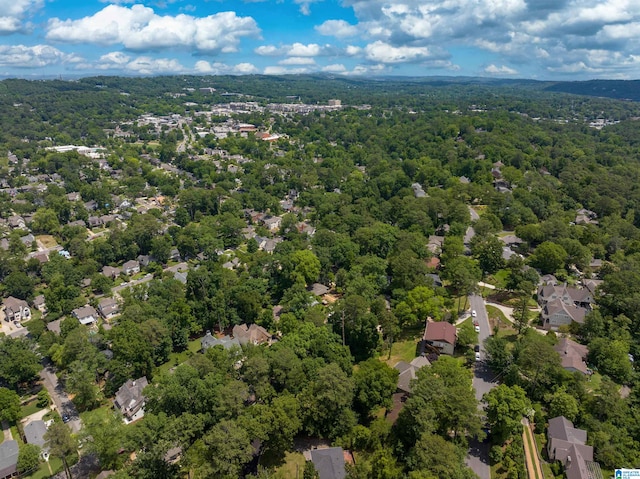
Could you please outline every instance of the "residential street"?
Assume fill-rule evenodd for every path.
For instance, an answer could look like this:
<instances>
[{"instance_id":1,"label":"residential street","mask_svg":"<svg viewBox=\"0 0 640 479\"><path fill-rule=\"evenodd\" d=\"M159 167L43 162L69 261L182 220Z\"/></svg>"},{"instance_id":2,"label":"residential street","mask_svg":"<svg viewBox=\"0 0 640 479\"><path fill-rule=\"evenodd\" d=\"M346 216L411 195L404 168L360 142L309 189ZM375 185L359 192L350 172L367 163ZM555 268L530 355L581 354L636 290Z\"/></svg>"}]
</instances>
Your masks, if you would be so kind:
<instances>
[{"instance_id":1,"label":"residential street","mask_svg":"<svg viewBox=\"0 0 640 479\"><path fill-rule=\"evenodd\" d=\"M71 420L67 423L74 433L80 432L81 426L81 421L74 405L67 395L58 381L53 364L46 358L43 362L44 369L40 370L40 375L47 390L56 408L61 415L67 415Z\"/></svg>"},{"instance_id":2,"label":"residential street","mask_svg":"<svg viewBox=\"0 0 640 479\"><path fill-rule=\"evenodd\" d=\"M497 384L490 382L493 378L493 373L484 365L484 340L491 335L491 331L487 313L483 298L477 295L471 295L469 299L471 309L476 311L477 315L476 319L480 327L479 338L479 342L481 350L481 361L477 362L474 371L473 386L476 392L476 397L479 401L484 394L493 388ZM466 459L467 465L482 479L491 479L491 475L488 455L489 449L488 440L482 443L474 441L471 442L468 455Z\"/></svg>"}]
</instances>

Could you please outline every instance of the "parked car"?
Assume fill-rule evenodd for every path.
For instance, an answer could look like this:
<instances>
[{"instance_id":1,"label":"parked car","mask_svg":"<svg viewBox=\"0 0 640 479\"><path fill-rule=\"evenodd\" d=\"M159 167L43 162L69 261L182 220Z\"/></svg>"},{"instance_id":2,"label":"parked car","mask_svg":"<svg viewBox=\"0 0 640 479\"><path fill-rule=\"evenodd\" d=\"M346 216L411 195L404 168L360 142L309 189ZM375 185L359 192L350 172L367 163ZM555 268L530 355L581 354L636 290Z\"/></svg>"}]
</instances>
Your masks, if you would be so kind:
<instances>
[{"instance_id":1,"label":"parked car","mask_svg":"<svg viewBox=\"0 0 640 479\"><path fill-rule=\"evenodd\" d=\"M474 328L477 333L481 332L480 331L480 329L479 325L475 325Z\"/></svg>"},{"instance_id":2,"label":"parked car","mask_svg":"<svg viewBox=\"0 0 640 479\"><path fill-rule=\"evenodd\" d=\"M474 351L477 353L480 352L480 345L478 344L477 343L474 347Z\"/></svg>"},{"instance_id":3,"label":"parked car","mask_svg":"<svg viewBox=\"0 0 640 479\"><path fill-rule=\"evenodd\" d=\"M471 312L471 316L475 318L476 316L477 318L477 314L476 310L472 310Z\"/></svg>"},{"instance_id":4,"label":"parked car","mask_svg":"<svg viewBox=\"0 0 640 479\"><path fill-rule=\"evenodd\" d=\"M481 354L480 352L476 352L475 355L475 359L476 361L480 361L481 359Z\"/></svg>"}]
</instances>

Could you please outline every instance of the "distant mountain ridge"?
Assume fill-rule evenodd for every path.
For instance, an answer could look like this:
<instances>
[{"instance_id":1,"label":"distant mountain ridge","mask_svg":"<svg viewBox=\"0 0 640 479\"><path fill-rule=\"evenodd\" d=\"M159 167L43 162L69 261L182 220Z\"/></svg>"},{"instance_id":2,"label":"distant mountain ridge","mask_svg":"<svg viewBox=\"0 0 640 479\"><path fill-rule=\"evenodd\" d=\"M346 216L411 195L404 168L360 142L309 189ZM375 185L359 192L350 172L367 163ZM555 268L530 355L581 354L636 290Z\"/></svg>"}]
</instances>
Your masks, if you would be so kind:
<instances>
[{"instance_id":1,"label":"distant mountain ridge","mask_svg":"<svg viewBox=\"0 0 640 479\"><path fill-rule=\"evenodd\" d=\"M640 101L640 80L590 80L588 81L564 82L557 82L545 88L546 91L562 92L580 95L603 97L636 101Z\"/></svg>"}]
</instances>

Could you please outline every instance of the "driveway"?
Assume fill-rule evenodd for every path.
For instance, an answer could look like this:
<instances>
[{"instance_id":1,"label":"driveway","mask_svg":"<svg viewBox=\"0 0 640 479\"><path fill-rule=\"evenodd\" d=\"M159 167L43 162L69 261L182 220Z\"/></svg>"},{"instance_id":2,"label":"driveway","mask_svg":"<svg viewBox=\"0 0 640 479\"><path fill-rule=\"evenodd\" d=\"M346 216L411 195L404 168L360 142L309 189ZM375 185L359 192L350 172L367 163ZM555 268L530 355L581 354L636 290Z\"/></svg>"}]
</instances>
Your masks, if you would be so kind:
<instances>
[{"instance_id":1,"label":"driveway","mask_svg":"<svg viewBox=\"0 0 640 479\"><path fill-rule=\"evenodd\" d=\"M474 370L474 375L472 383L476 393L476 399L481 402L482 396L497 385L491 381L494 376L490 369L484 363L485 356L484 345L484 340L491 335L491 330L485 305L483 298L477 295L471 295L469 298L471 309L476 311L476 317L480 330L478 334L479 338L481 360L476 363ZM482 479L491 479L491 474L488 455L489 449L489 442L486 438L484 442L471 441L469 451L466 460L466 464ZM479 409L484 410L484 402L479 403Z\"/></svg>"},{"instance_id":2,"label":"driveway","mask_svg":"<svg viewBox=\"0 0 640 479\"><path fill-rule=\"evenodd\" d=\"M40 375L43 381L43 384L47 390L55 406L60 415L66 415L71 419L68 424L72 432L76 433L80 431L81 427L81 421L74 405L60 384L55 373L55 366L46 358L43 362L44 369L40 370Z\"/></svg>"}]
</instances>

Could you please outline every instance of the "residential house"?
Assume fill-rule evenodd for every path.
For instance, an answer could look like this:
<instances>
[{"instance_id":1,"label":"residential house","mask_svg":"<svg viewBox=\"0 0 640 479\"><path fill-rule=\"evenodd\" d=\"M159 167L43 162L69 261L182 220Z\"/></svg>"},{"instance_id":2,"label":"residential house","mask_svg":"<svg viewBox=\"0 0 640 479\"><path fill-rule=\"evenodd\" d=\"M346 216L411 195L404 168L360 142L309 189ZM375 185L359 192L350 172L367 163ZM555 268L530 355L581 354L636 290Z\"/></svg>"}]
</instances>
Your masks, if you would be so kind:
<instances>
[{"instance_id":1,"label":"residential house","mask_svg":"<svg viewBox=\"0 0 640 479\"><path fill-rule=\"evenodd\" d=\"M120 312L120 306L118 302L113 298L103 298L99 303L98 308L99 314L105 319L109 319L119 314Z\"/></svg>"},{"instance_id":2,"label":"residential house","mask_svg":"<svg viewBox=\"0 0 640 479\"><path fill-rule=\"evenodd\" d=\"M425 275L433 281L433 286L437 288L443 286L442 280L441 279L438 274L432 273L430 273Z\"/></svg>"},{"instance_id":3,"label":"residential house","mask_svg":"<svg viewBox=\"0 0 640 479\"><path fill-rule=\"evenodd\" d=\"M129 380L122 385L116 394L114 404L117 409L123 414L125 423L127 424L143 417L144 413L145 398L143 394L143 390L148 384L147 378L144 376L136 380Z\"/></svg>"},{"instance_id":4,"label":"residential house","mask_svg":"<svg viewBox=\"0 0 640 479\"><path fill-rule=\"evenodd\" d=\"M8 224L11 229L26 229L26 222L24 218L20 216L15 215L8 218L7 221Z\"/></svg>"},{"instance_id":5,"label":"residential house","mask_svg":"<svg viewBox=\"0 0 640 479\"><path fill-rule=\"evenodd\" d=\"M591 310L591 306L594 302L594 295L592 290L588 288L578 288L570 287L565 284L554 284L550 282L538 288L538 302L542 308L541 316L543 321L543 328L557 330L559 326L566 325L570 325L573 321L582 323L587 312Z\"/></svg>"},{"instance_id":6,"label":"residential house","mask_svg":"<svg viewBox=\"0 0 640 479\"><path fill-rule=\"evenodd\" d=\"M131 275L136 274L140 272L140 264L135 260L129 260L123 264L122 269L123 273L127 275Z\"/></svg>"},{"instance_id":7,"label":"residential house","mask_svg":"<svg viewBox=\"0 0 640 479\"><path fill-rule=\"evenodd\" d=\"M215 346L220 345L226 349L230 349L235 346L240 347L242 346L238 338L232 338L228 336L224 336L220 338L215 337L211 333L211 331L207 331L205 335L201 340L201 351L204 352L208 349Z\"/></svg>"},{"instance_id":8,"label":"residential house","mask_svg":"<svg viewBox=\"0 0 640 479\"><path fill-rule=\"evenodd\" d=\"M415 358L409 363L402 361L398 362L394 367L399 373L397 385L397 389L401 392L408 394L412 393L411 386L411 381L415 379L419 369L425 366L430 366L431 364L425 356L420 356Z\"/></svg>"},{"instance_id":9,"label":"residential house","mask_svg":"<svg viewBox=\"0 0 640 479\"><path fill-rule=\"evenodd\" d=\"M558 298L546 303L542 309L541 316L544 329L549 330L556 331L562 326L568 326L575 322L579 324L583 324L587 310L565 302Z\"/></svg>"},{"instance_id":10,"label":"residential house","mask_svg":"<svg viewBox=\"0 0 640 479\"><path fill-rule=\"evenodd\" d=\"M428 239L427 249L434 255L438 255L441 253L444 240L444 236L431 235Z\"/></svg>"},{"instance_id":11,"label":"residential house","mask_svg":"<svg viewBox=\"0 0 640 479\"><path fill-rule=\"evenodd\" d=\"M66 195L67 200L72 202L79 201L80 201L81 197L81 196L79 192L71 192Z\"/></svg>"},{"instance_id":12,"label":"residential house","mask_svg":"<svg viewBox=\"0 0 640 479\"><path fill-rule=\"evenodd\" d=\"M95 216L90 216L88 219L88 224L90 228L96 228L102 226L103 226L103 221L101 217Z\"/></svg>"},{"instance_id":13,"label":"residential house","mask_svg":"<svg viewBox=\"0 0 640 479\"><path fill-rule=\"evenodd\" d=\"M47 430L47 426L43 420L34 420L25 425L23 429L26 443L36 445L42 449L44 449L45 443L44 435Z\"/></svg>"},{"instance_id":14,"label":"residential house","mask_svg":"<svg viewBox=\"0 0 640 479\"><path fill-rule=\"evenodd\" d=\"M233 337L239 341L242 346L250 343L256 345L264 343L269 343L273 336L264 328L255 324L249 325L244 324L234 326L232 331Z\"/></svg>"},{"instance_id":15,"label":"residential house","mask_svg":"<svg viewBox=\"0 0 640 479\"><path fill-rule=\"evenodd\" d=\"M313 293L315 296L319 296L320 297L326 295L330 290L330 288L320 283L315 283L309 287L309 291Z\"/></svg>"},{"instance_id":16,"label":"residential house","mask_svg":"<svg viewBox=\"0 0 640 479\"><path fill-rule=\"evenodd\" d=\"M83 307L74 309L71 314L83 325L88 325L92 324L96 322L98 318L98 314L96 310L91 306L87 304Z\"/></svg>"},{"instance_id":17,"label":"residential house","mask_svg":"<svg viewBox=\"0 0 640 479\"><path fill-rule=\"evenodd\" d=\"M102 274L107 277L113 279L117 278L121 273L122 271L121 269L117 267L105 266L102 269Z\"/></svg>"},{"instance_id":18,"label":"residential house","mask_svg":"<svg viewBox=\"0 0 640 479\"><path fill-rule=\"evenodd\" d=\"M136 258L141 267L145 268L146 267L151 263L152 259L153 258L149 255L140 255Z\"/></svg>"},{"instance_id":19,"label":"residential house","mask_svg":"<svg viewBox=\"0 0 640 479\"><path fill-rule=\"evenodd\" d=\"M86 224L84 220L79 219L79 220L72 221L66 224L69 226L74 227L76 226L83 227L85 227L86 229Z\"/></svg>"},{"instance_id":20,"label":"residential house","mask_svg":"<svg viewBox=\"0 0 640 479\"><path fill-rule=\"evenodd\" d=\"M5 318L8 321L16 321L29 320L31 317L31 311L26 301L16 298L12 296L8 296L3 302L4 306Z\"/></svg>"},{"instance_id":21,"label":"residential house","mask_svg":"<svg viewBox=\"0 0 640 479\"><path fill-rule=\"evenodd\" d=\"M427 195L423 188L421 184L417 183L415 183L411 185L411 186L413 190L415 199L416 198L422 198L427 197Z\"/></svg>"},{"instance_id":22,"label":"residential house","mask_svg":"<svg viewBox=\"0 0 640 479\"><path fill-rule=\"evenodd\" d=\"M7 479L18 476L17 468L19 449L17 441L13 440L6 440L0 444L0 479Z\"/></svg>"},{"instance_id":23,"label":"residential house","mask_svg":"<svg viewBox=\"0 0 640 479\"><path fill-rule=\"evenodd\" d=\"M47 310L46 303L44 295L37 295L33 300L33 306L39 311L44 314L46 314Z\"/></svg>"},{"instance_id":24,"label":"residential house","mask_svg":"<svg viewBox=\"0 0 640 479\"><path fill-rule=\"evenodd\" d=\"M455 326L445 321L433 322L428 317L423 338L424 345L436 349L439 353L444 354L453 355L457 337Z\"/></svg>"},{"instance_id":25,"label":"residential house","mask_svg":"<svg viewBox=\"0 0 640 479\"><path fill-rule=\"evenodd\" d=\"M588 354L588 350L587 346L582 345L572 340L562 337L554 347L554 350L560 355L562 367L566 370L572 372L580 372L585 375L591 372L586 363L586 359Z\"/></svg>"},{"instance_id":26,"label":"residential house","mask_svg":"<svg viewBox=\"0 0 640 479\"><path fill-rule=\"evenodd\" d=\"M597 218L597 214L593 211L582 208L576 212L576 217L574 221L576 225L581 225L592 224L597 225L598 223Z\"/></svg>"},{"instance_id":27,"label":"residential house","mask_svg":"<svg viewBox=\"0 0 640 479\"><path fill-rule=\"evenodd\" d=\"M280 226L281 226L282 218L278 216L272 216L264 219L263 222L264 226L273 232L279 230Z\"/></svg>"},{"instance_id":28,"label":"residential house","mask_svg":"<svg viewBox=\"0 0 640 479\"><path fill-rule=\"evenodd\" d=\"M27 248L31 248L36 240L34 235L30 233L26 235L21 237L20 240Z\"/></svg>"},{"instance_id":29,"label":"residential house","mask_svg":"<svg viewBox=\"0 0 640 479\"><path fill-rule=\"evenodd\" d=\"M318 449L313 449L310 453L312 461L320 479L342 479L346 478L346 473L344 455L344 450L340 447L330 447L332 448Z\"/></svg>"},{"instance_id":30,"label":"residential house","mask_svg":"<svg viewBox=\"0 0 640 479\"><path fill-rule=\"evenodd\" d=\"M172 248L169 255L169 260L174 261L179 261L181 260L181 256L179 250L176 248Z\"/></svg>"},{"instance_id":31,"label":"residential house","mask_svg":"<svg viewBox=\"0 0 640 479\"><path fill-rule=\"evenodd\" d=\"M574 428L573 423L563 416L559 416L549 420L547 450L548 456L551 461L560 461L564 466L567 479L602 479L603 477L599 464L593 460L593 446L586 445L587 437L587 431Z\"/></svg>"},{"instance_id":32,"label":"residential house","mask_svg":"<svg viewBox=\"0 0 640 479\"><path fill-rule=\"evenodd\" d=\"M41 264L48 263L49 259L47 252L43 251L39 252L36 252L30 255L31 258L35 258Z\"/></svg>"}]
</instances>

